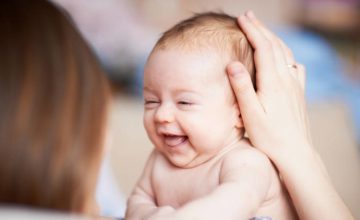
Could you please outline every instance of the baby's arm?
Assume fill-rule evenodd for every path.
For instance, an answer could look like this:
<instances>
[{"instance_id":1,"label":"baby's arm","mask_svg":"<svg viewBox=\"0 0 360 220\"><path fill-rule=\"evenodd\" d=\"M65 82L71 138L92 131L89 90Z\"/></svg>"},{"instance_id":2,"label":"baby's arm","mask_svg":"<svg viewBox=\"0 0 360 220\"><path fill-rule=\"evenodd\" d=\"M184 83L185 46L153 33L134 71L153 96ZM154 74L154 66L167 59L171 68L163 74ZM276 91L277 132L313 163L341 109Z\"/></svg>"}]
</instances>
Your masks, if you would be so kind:
<instances>
[{"instance_id":1,"label":"baby's arm","mask_svg":"<svg viewBox=\"0 0 360 220\"><path fill-rule=\"evenodd\" d=\"M143 173L134 189L127 202L126 219L131 220L146 219L151 216L156 215L163 215L173 211L174 210L171 206L162 207L158 208L155 202L154 197L154 193L151 184L151 174L156 156L156 152L153 151L148 160L145 166Z\"/></svg>"},{"instance_id":2,"label":"baby's arm","mask_svg":"<svg viewBox=\"0 0 360 220\"><path fill-rule=\"evenodd\" d=\"M254 216L257 210L267 194L271 180L271 164L268 158L261 153L253 149L244 149L231 152L224 160L221 170L220 182L218 187L213 192L206 196L193 201L186 204L172 213L166 215L152 216L155 219L210 219L249 219Z\"/></svg>"}]
</instances>

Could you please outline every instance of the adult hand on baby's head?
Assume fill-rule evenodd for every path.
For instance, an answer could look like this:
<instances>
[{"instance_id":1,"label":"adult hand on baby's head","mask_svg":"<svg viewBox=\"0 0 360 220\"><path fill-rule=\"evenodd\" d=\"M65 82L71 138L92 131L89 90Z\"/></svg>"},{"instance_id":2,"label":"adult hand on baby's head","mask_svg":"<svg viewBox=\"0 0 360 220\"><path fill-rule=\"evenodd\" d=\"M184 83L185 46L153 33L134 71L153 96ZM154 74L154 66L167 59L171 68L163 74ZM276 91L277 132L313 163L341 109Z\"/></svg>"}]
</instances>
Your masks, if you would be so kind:
<instances>
[{"instance_id":1,"label":"adult hand on baby's head","mask_svg":"<svg viewBox=\"0 0 360 220\"><path fill-rule=\"evenodd\" d=\"M305 71L304 67L296 63L291 52L282 41L260 23L251 11L245 14L239 17L238 22L254 49L254 57L256 69L256 79L257 91L254 90L251 81L250 76L244 66L239 62L234 62L228 65L227 69L230 81L238 101L242 119L244 123L246 131L253 145L265 153L276 163L294 157L300 153L307 153L312 152L310 147L311 143L309 132L304 94L305 80Z\"/></svg>"},{"instance_id":2,"label":"adult hand on baby's head","mask_svg":"<svg viewBox=\"0 0 360 220\"><path fill-rule=\"evenodd\" d=\"M305 74L304 66L296 64L290 51L283 42L261 24L252 13L248 12L245 16L240 16L238 20L241 27L254 49L254 56L256 71L256 80L257 92L253 87L248 72L240 62L234 62L228 65L227 69L230 81L238 101L242 119L251 142L257 148L266 154L275 163L286 186L300 219L353 219L351 213L336 191L328 177L326 170L320 158L312 147L309 131L305 100L304 96Z\"/></svg>"}]
</instances>

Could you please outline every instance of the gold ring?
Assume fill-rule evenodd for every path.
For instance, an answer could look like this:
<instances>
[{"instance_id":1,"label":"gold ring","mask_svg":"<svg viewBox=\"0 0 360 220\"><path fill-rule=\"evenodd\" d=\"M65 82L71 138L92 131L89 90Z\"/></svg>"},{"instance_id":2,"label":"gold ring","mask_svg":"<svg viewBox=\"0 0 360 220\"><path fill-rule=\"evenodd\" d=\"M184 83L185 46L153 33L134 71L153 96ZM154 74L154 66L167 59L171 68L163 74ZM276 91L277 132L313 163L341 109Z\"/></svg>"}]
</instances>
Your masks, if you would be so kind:
<instances>
[{"instance_id":1,"label":"gold ring","mask_svg":"<svg viewBox=\"0 0 360 220\"><path fill-rule=\"evenodd\" d=\"M298 68L297 64L288 64L287 67L297 69Z\"/></svg>"}]
</instances>

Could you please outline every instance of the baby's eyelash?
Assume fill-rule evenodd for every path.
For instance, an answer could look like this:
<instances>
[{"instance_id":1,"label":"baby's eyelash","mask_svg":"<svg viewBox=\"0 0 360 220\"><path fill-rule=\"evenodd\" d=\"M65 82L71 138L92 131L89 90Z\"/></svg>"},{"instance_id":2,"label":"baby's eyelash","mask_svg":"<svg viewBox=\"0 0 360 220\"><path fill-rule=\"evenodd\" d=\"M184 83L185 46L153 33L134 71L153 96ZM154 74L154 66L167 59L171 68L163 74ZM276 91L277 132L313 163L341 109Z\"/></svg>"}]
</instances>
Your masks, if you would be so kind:
<instances>
[{"instance_id":1,"label":"baby's eyelash","mask_svg":"<svg viewBox=\"0 0 360 220\"><path fill-rule=\"evenodd\" d=\"M159 101L153 100L146 100L145 99L144 104L150 104L159 103Z\"/></svg>"},{"instance_id":2,"label":"baby's eyelash","mask_svg":"<svg viewBox=\"0 0 360 220\"><path fill-rule=\"evenodd\" d=\"M179 101L178 104L183 105L192 105L193 103L185 101Z\"/></svg>"}]
</instances>

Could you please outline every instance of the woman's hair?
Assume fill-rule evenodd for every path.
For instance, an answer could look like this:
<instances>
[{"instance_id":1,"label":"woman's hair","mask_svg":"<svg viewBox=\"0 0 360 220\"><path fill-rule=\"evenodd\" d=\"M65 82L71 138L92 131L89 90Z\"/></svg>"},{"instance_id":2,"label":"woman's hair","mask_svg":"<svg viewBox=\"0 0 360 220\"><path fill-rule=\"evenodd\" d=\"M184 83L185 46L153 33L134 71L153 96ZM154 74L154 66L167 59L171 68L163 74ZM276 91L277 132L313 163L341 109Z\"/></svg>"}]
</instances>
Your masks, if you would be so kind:
<instances>
[{"instance_id":1,"label":"woman's hair","mask_svg":"<svg viewBox=\"0 0 360 220\"><path fill-rule=\"evenodd\" d=\"M64 210L74 212L85 212L86 207L94 195L98 171L104 148L103 143L110 97L110 88L107 80L92 52L77 30L68 16L59 8L44 0L2 0L0 5L0 204L21 204L47 208Z\"/></svg>"}]
</instances>

